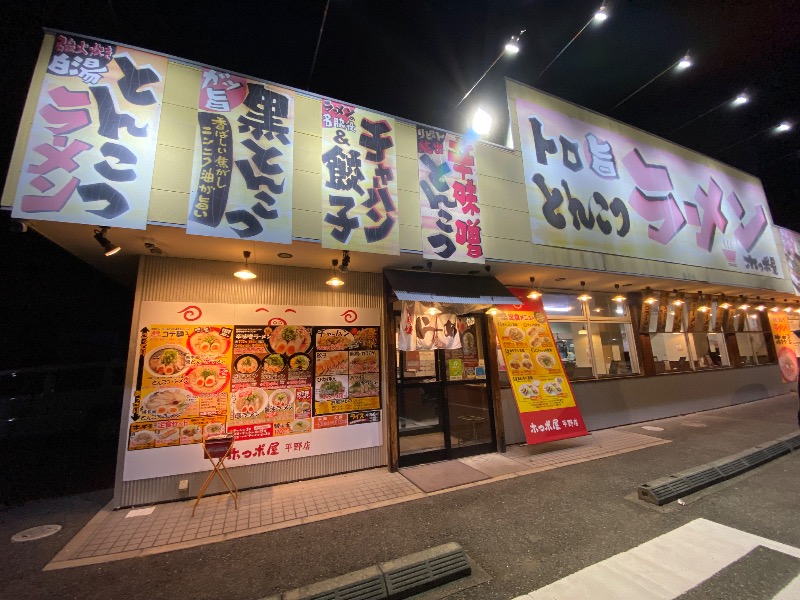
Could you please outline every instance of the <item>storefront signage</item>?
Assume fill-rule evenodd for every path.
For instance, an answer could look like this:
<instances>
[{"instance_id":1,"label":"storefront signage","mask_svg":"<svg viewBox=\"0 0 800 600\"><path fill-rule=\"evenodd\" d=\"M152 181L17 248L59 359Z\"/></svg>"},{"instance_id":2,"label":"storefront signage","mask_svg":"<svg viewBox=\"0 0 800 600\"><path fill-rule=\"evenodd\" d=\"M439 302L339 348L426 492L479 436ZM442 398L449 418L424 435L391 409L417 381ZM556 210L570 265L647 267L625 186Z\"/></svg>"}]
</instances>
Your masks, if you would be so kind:
<instances>
[{"instance_id":1,"label":"storefront signage","mask_svg":"<svg viewBox=\"0 0 800 600\"><path fill-rule=\"evenodd\" d=\"M12 212L14 218L143 229L146 225L167 62L165 57L89 38L57 34L54 40L31 128Z\"/></svg>"},{"instance_id":2,"label":"storefront signage","mask_svg":"<svg viewBox=\"0 0 800 600\"><path fill-rule=\"evenodd\" d=\"M195 143L192 184L187 222L187 233L201 235L268 242L291 243L292 225L292 192L294 117L294 93L287 89L203 67L199 94L197 138Z\"/></svg>"},{"instance_id":3,"label":"storefront signage","mask_svg":"<svg viewBox=\"0 0 800 600\"><path fill-rule=\"evenodd\" d=\"M758 179L737 174L699 155L685 156L686 151L652 136L630 129L627 137L619 123L527 88L514 103L521 145L533 243L538 244L670 262L778 278L783 278L778 252L771 232L770 215L763 189Z\"/></svg>"},{"instance_id":4,"label":"storefront signage","mask_svg":"<svg viewBox=\"0 0 800 600\"><path fill-rule=\"evenodd\" d=\"M322 247L394 255L399 255L399 218L397 198L395 134L396 124L392 118L329 99L323 99L321 119L322 135Z\"/></svg>"},{"instance_id":5,"label":"storefront signage","mask_svg":"<svg viewBox=\"0 0 800 600\"><path fill-rule=\"evenodd\" d=\"M380 387L379 312L375 309L354 308L261 306L143 302L141 319L137 375L130 407L124 478L130 480L206 470L200 445L207 436L231 432L236 438L228 463L232 466L303 457L380 445L382 435Z\"/></svg>"},{"instance_id":6,"label":"storefront signage","mask_svg":"<svg viewBox=\"0 0 800 600\"><path fill-rule=\"evenodd\" d=\"M527 444L533 444L586 435L588 433L576 403L551 331L547 319L541 299L532 300L525 297L528 291L516 288L508 288L520 298L519 305L502 305L497 307L502 311L493 317L502 354L519 412Z\"/></svg>"},{"instance_id":7,"label":"storefront signage","mask_svg":"<svg viewBox=\"0 0 800 600\"><path fill-rule=\"evenodd\" d=\"M479 200L475 159L473 143L465 138L445 131L417 125L417 138L423 254L424 258L483 264L485 260L481 237L483 217Z\"/></svg>"},{"instance_id":8,"label":"storefront signage","mask_svg":"<svg viewBox=\"0 0 800 600\"><path fill-rule=\"evenodd\" d=\"M795 383L798 379L798 361L792 336L792 330L789 323L789 317L786 312L781 311L777 312L770 311L768 315L770 327L773 337L774 344L777 352L777 357L783 383Z\"/></svg>"},{"instance_id":9,"label":"storefront signage","mask_svg":"<svg viewBox=\"0 0 800 600\"><path fill-rule=\"evenodd\" d=\"M796 295L800 295L800 234L790 230L782 228L778 228L789 271L791 276L794 292Z\"/></svg>"}]
</instances>

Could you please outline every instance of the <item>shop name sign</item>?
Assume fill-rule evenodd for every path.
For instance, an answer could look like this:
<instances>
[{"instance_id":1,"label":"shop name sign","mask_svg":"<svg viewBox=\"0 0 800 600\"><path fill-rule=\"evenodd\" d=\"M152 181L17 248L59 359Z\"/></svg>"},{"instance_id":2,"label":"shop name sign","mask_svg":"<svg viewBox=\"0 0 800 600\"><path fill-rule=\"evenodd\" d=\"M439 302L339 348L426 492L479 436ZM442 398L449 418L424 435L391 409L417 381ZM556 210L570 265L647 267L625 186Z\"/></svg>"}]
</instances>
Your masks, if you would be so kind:
<instances>
[{"instance_id":1,"label":"shop name sign","mask_svg":"<svg viewBox=\"0 0 800 600\"><path fill-rule=\"evenodd\" d=\"M694 154L691 160L675 153L680 149L657 138L632 130L631 139L617 132L622 128L618 123L587 111L581 111L566 103L526 89L525 99L517 98L516 107L533 243L592 251L782 278L778 252L770 228L770 219L763 188L757 179L732 174L704 157Z\"/></svg>"}]
</instances>

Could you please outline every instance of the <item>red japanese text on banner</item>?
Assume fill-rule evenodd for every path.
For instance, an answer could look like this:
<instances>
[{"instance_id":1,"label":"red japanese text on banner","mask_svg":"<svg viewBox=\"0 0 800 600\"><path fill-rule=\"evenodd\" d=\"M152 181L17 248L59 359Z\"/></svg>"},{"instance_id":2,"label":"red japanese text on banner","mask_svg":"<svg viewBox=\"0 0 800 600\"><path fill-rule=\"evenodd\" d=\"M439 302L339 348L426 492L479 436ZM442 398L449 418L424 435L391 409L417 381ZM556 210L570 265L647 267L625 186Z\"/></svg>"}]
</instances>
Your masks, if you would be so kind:
<instances>
[{"instance_id":1,"label":"red japanese text on banner","mask_svg":"<svg viewBox=\"0 0 800 600\"><path fill-rule=\"evenodd\" d=\"M532 300L525 297L529 290L509 288L520 300L519 305L500 305L494 319L500 347L519 412L527 443L532 444L587 435L587 431L562 364L541 300Z\"/></svg>"},{"instance_id":2,"label":"red japanese text on banner","mask_svg":"<svg viewBox=\"0 0 800 600\"><path fill-rule=\"evenodd\" d=\"M481 264L485 263L482 242L482 215L478 197L477 176L473 144L470 140L454 134L424 126L417 126L417 136L423 256L427 258Z\"/></svg>"},{"instance_id":3,"label":"red japanese text on banner","mask_svg":"<svg viewBox=\"0 0 800 600\"><path fill-rule=\"evenodd\" d=\"M520 96L510 105L515 112L523 163L533 244L543 245L683 264L783 279L765 193L759 180L659 139L531 89L509 82L509 89Z\"/></svg>"},{"instance_id":4,"label":"red japanese text on banner","mask_svg":"<svg viewBox=\"0 0 800 600\"><path fill-rule=\"evenodd\" d=\"M12 213L13 217L62 222L144 229L146 225L167 62L165 57L91 39L58 34L54 40L31 128Z\"/></svg>"},{"instance_id":5,"label":"red japanese text on banner","mask_svg":"<svg viewBox=\"0 0 800 600\"><path fill-rule=\"evenodd\" d=\"M195 144L191 194L187 222L187 233L201 235L291 244L292 226L292 188L294 121L294 93L286 89L207 68L203 68L199 96L197 138Z\"/></svg>"},{"instance_id":6,"label":"red japanese text on banner","mask_svg":"<svg viewBox=\"0 0 800 600\"><path fill-rule=\"evenodd\" d=\"M397 200L395 134L396 124L393 118L324 98L322 104L322 247L395 255L399 254L399 230Z\"/></svg>"}]
</instances>

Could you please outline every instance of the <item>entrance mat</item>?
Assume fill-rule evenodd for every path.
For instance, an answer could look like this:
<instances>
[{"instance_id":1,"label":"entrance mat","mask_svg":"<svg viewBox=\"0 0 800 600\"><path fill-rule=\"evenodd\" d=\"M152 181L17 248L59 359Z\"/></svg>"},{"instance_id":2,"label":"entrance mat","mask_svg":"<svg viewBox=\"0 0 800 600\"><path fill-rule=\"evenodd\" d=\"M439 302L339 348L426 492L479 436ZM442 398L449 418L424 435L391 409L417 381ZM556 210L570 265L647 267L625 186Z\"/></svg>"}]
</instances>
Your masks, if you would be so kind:
<instances>
[{"instance_id":1,"label":"entrance mat","mask_svg":"<svg viewBox=\"0 0 800 600\"><path fill-rule=\"evenodd\" d=\"M472 468L457 460L453 460L400 469L401 474L424 492L431 492L488 479L489 475Z\"/></svg>"}]
</instances>

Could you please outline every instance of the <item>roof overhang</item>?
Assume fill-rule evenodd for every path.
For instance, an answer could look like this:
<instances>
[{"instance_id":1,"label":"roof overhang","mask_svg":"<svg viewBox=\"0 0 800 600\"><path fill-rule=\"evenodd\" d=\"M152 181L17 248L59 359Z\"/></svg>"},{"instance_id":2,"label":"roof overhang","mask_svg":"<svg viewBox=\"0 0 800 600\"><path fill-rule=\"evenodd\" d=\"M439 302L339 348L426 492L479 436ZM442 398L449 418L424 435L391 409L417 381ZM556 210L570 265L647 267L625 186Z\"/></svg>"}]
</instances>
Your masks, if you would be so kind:
<instances>
[{"instance_id":1,"label":"roof overhang","mask_svg":"<svg viewBox=\"0 0 800 600\"><path fill-rule=\"evenodd\" d=\"M520 301L502 284L495 277L398 270L385 270L384 272L394 293L399 300L403 300L457 304L515 304Z\"/></svg>"}]
</instances>

